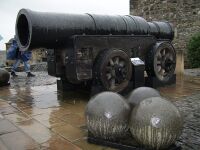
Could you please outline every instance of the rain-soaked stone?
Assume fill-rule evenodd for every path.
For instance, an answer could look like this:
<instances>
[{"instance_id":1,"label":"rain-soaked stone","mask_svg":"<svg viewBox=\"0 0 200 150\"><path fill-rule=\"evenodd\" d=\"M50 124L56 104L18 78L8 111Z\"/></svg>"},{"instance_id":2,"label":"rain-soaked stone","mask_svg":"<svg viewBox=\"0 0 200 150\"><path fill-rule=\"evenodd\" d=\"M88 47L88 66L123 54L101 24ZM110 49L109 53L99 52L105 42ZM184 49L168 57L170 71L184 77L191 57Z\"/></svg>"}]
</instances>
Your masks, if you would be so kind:
<instances>
[{"instance_id":1,"label":"rain-soaked stone","mask_svg":"<svg viewBox=\"0 0 200 150\"><path fill-rule=\"evenodd\" d=\"M0 138L9 150L32 150L39 149L39 145L32 139L22 132L21 131L18 131L14 132L6 134L1 135Z\"/></svg>"},{"instance_id":2,"label":"rain-soaked stone","mask_svg":"<svg viewBox=\"0 0 200 150\"><path fill-rule=\"evenodd\" d=\"M4 143L0 140L0 150L8 150L8 149Z\"/></svg>"},{"instance_id":3,"label":"rain-soaked stone","mask_svg":"<svg viewBox=\"0 0 200 150\"><path fill-rule=\"evenodd\" d=\"M12 122L16 123L19 122L25 121L31 118L28 117L28 116L22 113L15 113L11 114L5 115L5 118Z\"/></svg>"},{"instance_id":4,"label":"rain-soaked stone","mask_svg":"<svg viewBox=\"0 0 200 150\"><path fill-rule=\"evenodd\" d=\"M4 150L5 145L9 150L24 149L29 148L30 140L39 137L36 142L42 143L40 148L34 147L33 149L52 150L57 149L66 150L66 143L58 138L55 139L55 134L61 138L63 137L66 141L69 141L84 150L110 150L110 148L88 143L86 137L88 132L86 125L81 125L84 123L83 118L85 110L89 97L86 92L72 91L67 91L60 93L57 91L56 78L49 76L47 72L33 72L37 76L33 78L27 78L25 72L18 72L18 77L16 78L11 77L11 86L0 87L0 120L8 119L13 125L21 123L25 126L31 125L32 122L34 127L23 127L18 130L23 130L23 136L14 132L4 133L1 137L3 136L4 142L0 143L0 150ZM169 99L179 108L184 117L184 127L183 132L179 139L177 140L178 144L181 144L182 150L200 150L200 83L200 77L184 76L180 78L177 76L176 84L159 88L161 95ZM27 141L20 137L26 137ZM29 122L32 117L34 121ZM4 128L6 126L0 126L0 128ZM41 125L35 125L36 122ZM81 119L76 115L80 115ZM18 137L21 141L17 141ZM41 131L41 134L37 131Z\"/></svg>"},{"instance_id":5,"label":"rain-soaked stone","mask_svg":"<svg viewBox=\"0 0 200 150\"><path fill-rule=\"evenodd\" d=\"M3 86L8 84L10 77L10 76L9 72L4 69L1 69L0 67L0 86Z\"/></svg>"},{"instance_id":6,"label":"rain-soaked stone","mask_svg":"<svg viewBox=\"0 0 200 150\"><path fill-rule=\"evenodd\" d=\"M67 114L63 116L62 119L64 121L76 127L79 127L84 125L85 123L85 117L83 114L82 116L79 114Z\"/></svg>"},{"instance_id":7,"label":"rain-soaked stone","mask_svg":"<svg viewBox=\"0 0 200 150\"><path fill-rule=\"evenodd\" d=\"M17 112L19 111L11 106L7 106L9 107L4 107L0 108L0 113L4 115L12 114Z\"/></svg>"},{"instance_id":8,"label":"rain-soaked stone","mask_svg":"<svg viewBox=\"0 0 200 150\"><path fill-rule=\"evenodd\" d=\"M130 130L135 140L143 146L148 148L157 150L166 148L173 144L179 137L182 131L183 125L183 123L182 118L178 109L170 102L160 97L151 97L153 98L148 98L144 100L134 107L131 115L130 122Z\"/></svg>"},{"instance_id":9,"label":"rain-soaked stone","mask_svg":"<svg viewBox=\"0 0 200 150\"><path fill-rule=\"evenodd\" d=\"M52 127L52 131L60 135L66 139L72 142L80 139L86 136L86 133L80 129L72 126L69 124L62 124L61 126L57 126L53 128Z\"/></svg>"},{"instance_id":10,"label":"rain-soaked stone","mask_svg":"<svg viewBox=\"0 0 200 150\"><path fill-rule=\"evenodd\" d=\"M25 121L17 123L16 122L17 127L18 127L24 132L32 138L38 143L43 143L47 141L51 138L51 133L49 129L33 119Z\"/></svg>"},{"instance_id":11,"label":"rain-soaked stone","mask_svg":"<svg viewBox=\"0 0 200 150\"><path fill-rule=\"evenodd\" d=\"M65 150L63 149L70 150L81 150L81 149L67 140L64 139L58 136L53 136L55 137L52 137L46 142L42 144L42 148L44 149L53 150Z\"/></svg>"},{"instance_id":12,"label":"rain-soaked stone","mask_svg":"<svg viewBox=\"0 0 200 150\"><path fill-rule=\"evenodd\" d=\"M0 121L0 135L3 134L11 132L17 131L17 129L12 123L5 119L1 120Z\"/></svg>"},{"instance_id":13,"label":"rain-soaked stone","mask_svg":"<svg viewBox=\"0 0 200 150\"><path fill-rule=\"evenodd\" d=\"M154 97L159 97L160 95L158 91L152 88L148 87L140 87L132 91L128 98L128 101L131 106L132 107L133 107L138 104L143 100L147 98Z\"/></svg>"},{"instance_id":14,"label":"rain-soaked stone","mask_svg":"<svg viewBox=\"0 0 200 150\"><path fill-rule=\"evenodd\" d=\"M177 99L177 100L174 104L179 108L182 113L184 120L184 125L183 132L179 139L178 138L178 143L181 144L182 148L182 150L200 150L200 94L198 94L200 93L196 94L182 98Z\"/></svg>"},{"instance_id":15,"label":"rain-soaked stone","mask_svg":"<svg viewBox=\"0 0 200 150\"><path fill-rule=\"evenodd\" d=\"M86 120L88 129L91 134L95 137L105 139L116 139L121 138L127 134L128 128L128 122L130 111L130 107L128 103L119 95L115 93L111 92L103 92L90 99L86 107Z\"/></svg>"}]
</instances>

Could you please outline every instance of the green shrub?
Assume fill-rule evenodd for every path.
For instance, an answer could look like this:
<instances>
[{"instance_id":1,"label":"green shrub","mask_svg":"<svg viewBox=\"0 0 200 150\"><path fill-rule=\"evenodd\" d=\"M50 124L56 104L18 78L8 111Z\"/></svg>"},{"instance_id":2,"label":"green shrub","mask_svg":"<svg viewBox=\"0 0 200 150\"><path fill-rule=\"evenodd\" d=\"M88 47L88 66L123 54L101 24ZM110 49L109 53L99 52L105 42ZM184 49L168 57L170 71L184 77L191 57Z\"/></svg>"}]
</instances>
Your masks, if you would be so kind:
<instances>
[{"instance_id":1,"label":"green shrub","mask_svg":"<svg viewBox=\"0 0 200 150\"><path fill-rule=\"evenodd\" d=\"M189 62L190 66L193 68L199 68L200 66L200 32L198 33L191 37L191 38L187 46L188 52L187 51L187 55Z\"/></svg>"}]
</instances>

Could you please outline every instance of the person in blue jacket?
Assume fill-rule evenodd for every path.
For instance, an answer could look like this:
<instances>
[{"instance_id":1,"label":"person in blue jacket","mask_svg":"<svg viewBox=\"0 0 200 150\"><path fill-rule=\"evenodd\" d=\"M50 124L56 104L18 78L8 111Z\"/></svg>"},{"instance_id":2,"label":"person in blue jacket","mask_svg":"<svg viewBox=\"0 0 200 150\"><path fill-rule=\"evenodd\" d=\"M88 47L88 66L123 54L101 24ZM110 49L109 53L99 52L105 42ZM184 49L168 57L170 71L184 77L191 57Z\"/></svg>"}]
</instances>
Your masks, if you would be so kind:
<instances>
[{"instance_id":1,"label":"person in blue jacket","mask_svg":"<svg viewBox=\"0 0 200 150\"><path fill-rule=\"evenodd\" d=\"M24 64L24 69L27 74L27 77L34 77L35 75L30 72L30 67L29 63L28 63L32 56L32 52L30 51L20 51L18 46L17 43L16 39L14 38L11 45L12 48L12 46L16 48L16 52L15 57L16 60L12 67L11 71L11 75L14 77L19 76L16 73L16 71L21 62L25 63Z\"/></svg>"}]
</instances>

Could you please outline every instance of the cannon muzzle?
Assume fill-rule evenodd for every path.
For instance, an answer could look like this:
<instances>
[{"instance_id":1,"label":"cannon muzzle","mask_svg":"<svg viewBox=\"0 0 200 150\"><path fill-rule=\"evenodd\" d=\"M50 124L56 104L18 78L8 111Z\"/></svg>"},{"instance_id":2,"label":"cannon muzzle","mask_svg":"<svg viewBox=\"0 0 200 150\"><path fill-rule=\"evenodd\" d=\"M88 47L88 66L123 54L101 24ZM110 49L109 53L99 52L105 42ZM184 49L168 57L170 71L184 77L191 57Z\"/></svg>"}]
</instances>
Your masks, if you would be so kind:
<instances>
[{"instance_id":1,"label":"cannon muzzle","mask_svg":"<svg viewBox=\"0 0 200 150\"><path fill-rule=\"evenodd\" d=\"M171 24L167 22L148 22L144 19L140 17L128 15L124 16L116 15L111 16L107 15L81 14L83 15L75 14L62 14L54 13L40 12L32 11L28 9L21 9L18 14L16 22L16 36L19 46L22 51L29 50L40 47L49 48L63 47L67 45L68 40L74 35L83 35L81 34L90 35L150 35L154 36L158 39L167 39L172 40L174 36L174 32Z\"/></svg>"}]
</instances>

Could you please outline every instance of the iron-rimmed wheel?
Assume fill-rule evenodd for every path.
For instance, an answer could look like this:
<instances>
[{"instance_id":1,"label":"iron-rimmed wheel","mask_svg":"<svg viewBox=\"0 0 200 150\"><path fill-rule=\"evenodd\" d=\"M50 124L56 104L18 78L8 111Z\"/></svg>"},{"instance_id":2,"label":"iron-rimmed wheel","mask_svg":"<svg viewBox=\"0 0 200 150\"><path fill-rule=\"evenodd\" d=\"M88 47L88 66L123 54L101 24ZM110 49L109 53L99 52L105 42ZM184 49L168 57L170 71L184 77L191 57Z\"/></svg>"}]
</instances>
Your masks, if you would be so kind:
<instances>
[{"instance_id":1,"label":"iron-rimmed wheel","mask_svg":"<svg viewBox=\"0 0 200 150\"><path fill-rule=\"evenodd\" d=\"M94 74L97 80L100 81L101 84L105 91L106 90L116 92L120 92L124 90L128 85L131 78L132 72L132 65L129 57L123 50L113 49L109 49L111 50L107 50L101 53L97 59L95 66L94 65L95 74Z\"/></svg>"},{"instance_id":2,"label":"iron-rimmed wheel","mask_svg":"<svg viewBox=\"0 0 200 150\"><path fill-rule=\"evenodd\" d=\"M153 76L157 77L158 80L162 82L168 82L173 75L175 71L176 63L176 53L174 48L170 42L158 42L151 50L147 52L145 63L148 76Z\"/></svg>"}]
</instances>

